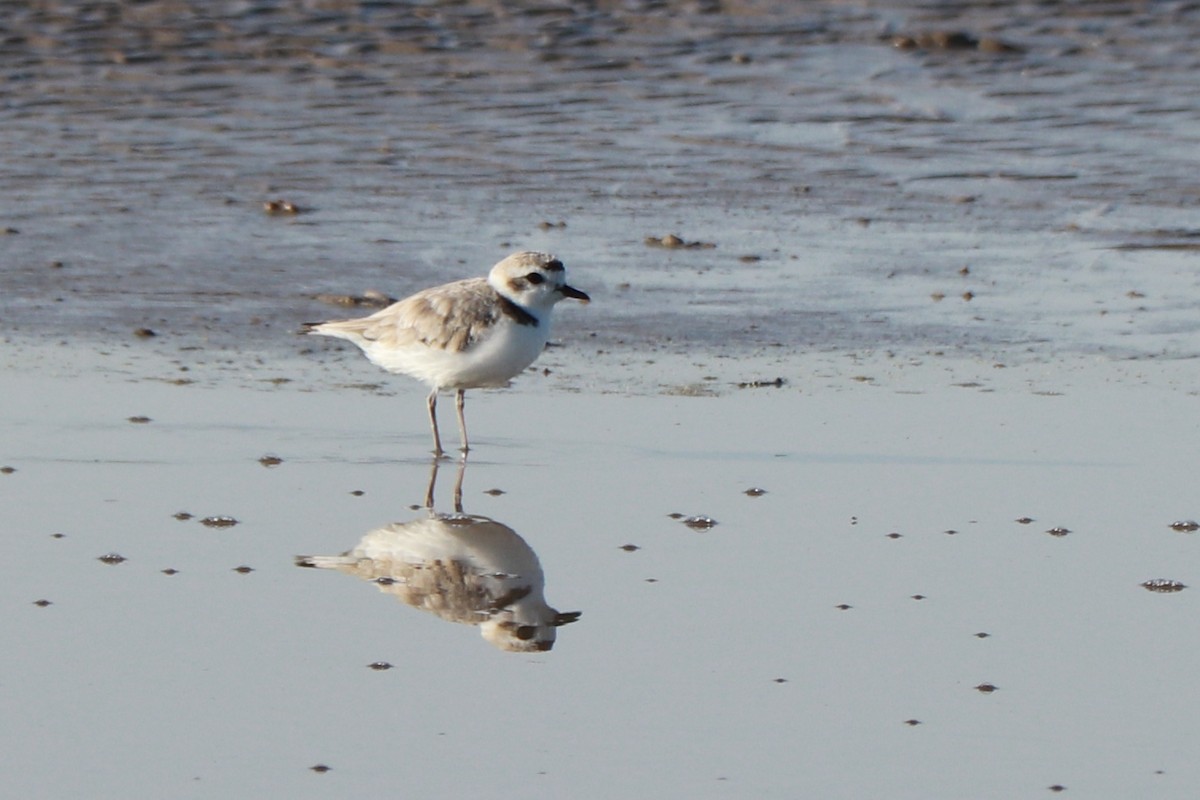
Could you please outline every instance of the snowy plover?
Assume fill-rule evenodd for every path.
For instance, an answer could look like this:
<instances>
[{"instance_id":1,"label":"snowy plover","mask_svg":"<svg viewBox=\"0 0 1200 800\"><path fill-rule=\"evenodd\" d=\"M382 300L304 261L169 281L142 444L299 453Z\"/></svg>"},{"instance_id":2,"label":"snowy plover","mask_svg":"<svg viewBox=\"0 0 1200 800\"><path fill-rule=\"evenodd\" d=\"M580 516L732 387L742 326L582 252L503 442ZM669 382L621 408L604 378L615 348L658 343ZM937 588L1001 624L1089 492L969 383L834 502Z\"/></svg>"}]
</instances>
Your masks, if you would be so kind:
<instances>
[{"instance_id":1,"label":"snowy plover","mask_svg":"<svg viewBox=\"0 0 1200 800\"><path fill-rule=\"evenodd\" d=\"M512 378L532 364L547 345L553 306L566 297L588 302L590 296L566 284L564 264L554 256L538 252L518 252L497 263L486 278L467 279L426 289L364 318L306 324L305 332L346 339L362 349L370 361L390 372L411 376L432 387L427 402L436 455L443 455L436 415L438 391L453 388L464 455L469 449L463 409L465 389L506 386Z\"/></svg>"},{"instance_id":2,"label":"snowy plover","mask_svg":"<svg viewBox=\"0 0 1200 800\"><path fill-rule=\"evenodd\" d=\"M545 577L536 555L524 539L506 525L484 516L457 513L389 524L368 532L354 548L339 556L296 556L297 566L332 569L375 583L379 589L411 606L435 614L448 621L479 626L483 637L495 646L508 651L527 652L550 651L556 640L557 628L578 620L581 612L560 612L547 604L544 593Z\"/></svg>"},{"instance_id":3,"label":"snowy plover","mask_svg":"<svg viewBox=\"0 0 1200 800\"><path fill-rule=\"evenodd\" d=\"M582 612L560 612L547 604L544 594L545 575L535 552L512 528L487 517L462 513L462 486L467 462L460 460L454 488L454 514L441 514L434 510L434 489L438 474L438 459L433 460L425 504L428 517L404 523L393 523L368 532L355 547L339 556L296 556L296 566L331 569L375 583L379 589L416 608L435 614L448 621L479 626L484 639L504 650L516 652L550 651L556 640L557 628L578 621Z\"/></svg>"}]
</instances>

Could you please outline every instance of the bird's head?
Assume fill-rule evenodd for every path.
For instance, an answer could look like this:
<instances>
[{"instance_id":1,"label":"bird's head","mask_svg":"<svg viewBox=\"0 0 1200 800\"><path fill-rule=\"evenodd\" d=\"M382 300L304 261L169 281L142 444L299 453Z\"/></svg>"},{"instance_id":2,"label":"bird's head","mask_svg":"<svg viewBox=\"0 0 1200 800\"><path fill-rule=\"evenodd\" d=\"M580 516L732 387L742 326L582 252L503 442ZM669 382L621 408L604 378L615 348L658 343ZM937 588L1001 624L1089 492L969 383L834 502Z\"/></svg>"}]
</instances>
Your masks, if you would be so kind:
<instances>
[{"instance_id":1,"label":"bird's head","mask_svg":"<svg viewBox=\"0 0 1200 800\"><path fill-rule=\"evenodd\" d=\"M499 294L524 308L547 309L565 298L578 299L586 304L591 298L585 293L567 284L565 267L559 259L552 255L540 252L526 251L510 255L495 265L490 272L488 278L489 283Z\"/></svg>"}]
</instances>

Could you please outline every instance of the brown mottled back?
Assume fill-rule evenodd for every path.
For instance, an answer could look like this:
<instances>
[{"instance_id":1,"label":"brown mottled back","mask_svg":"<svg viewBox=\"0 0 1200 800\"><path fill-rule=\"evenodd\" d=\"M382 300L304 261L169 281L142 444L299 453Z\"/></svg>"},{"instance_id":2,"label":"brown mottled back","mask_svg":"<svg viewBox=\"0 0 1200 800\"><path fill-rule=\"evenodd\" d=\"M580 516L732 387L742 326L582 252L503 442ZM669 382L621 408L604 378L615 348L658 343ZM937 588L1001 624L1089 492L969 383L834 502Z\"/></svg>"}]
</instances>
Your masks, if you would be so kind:
<instances>
[{"instance_id":1,"label":"brown mottled back","mask_svg":"<svg viewBox=\"0 0 1200 800\"><path fill-rule=\"evenodd\" d=\"M339 333L396 348L419 342L432 348L456 352L465 350L499 319L498 295L483 277L454 282L424 290L365 318L325 323L320 326L322 332L335 335Z\"/></svg>"}]
</instances>

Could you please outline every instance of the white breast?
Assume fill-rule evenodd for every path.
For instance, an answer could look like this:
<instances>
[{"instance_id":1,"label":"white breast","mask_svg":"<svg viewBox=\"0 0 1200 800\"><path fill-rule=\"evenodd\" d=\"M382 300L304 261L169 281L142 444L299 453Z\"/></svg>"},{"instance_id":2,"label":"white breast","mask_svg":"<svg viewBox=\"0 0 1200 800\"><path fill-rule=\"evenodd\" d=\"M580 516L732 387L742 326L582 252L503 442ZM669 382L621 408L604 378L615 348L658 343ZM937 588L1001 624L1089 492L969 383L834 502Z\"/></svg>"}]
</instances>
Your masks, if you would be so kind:
<instances>
[{"instance_id":1,"label":"white breast","mask_svg":"<svg viewBox=\"0 0 1200 800\"><path fill-rule=\"evenodd\" d=\"M461 351L452 351L435 348L417 342L401 348L386 347L371 343L360 345L373 363L391 372L409 375L433 387L444 389L465 389L503 386L534 362L544 349L549 337L549 318L543 318L537 326L519 324L505 317L498 321L485 336Z\"/></svg>"}]
</instances>

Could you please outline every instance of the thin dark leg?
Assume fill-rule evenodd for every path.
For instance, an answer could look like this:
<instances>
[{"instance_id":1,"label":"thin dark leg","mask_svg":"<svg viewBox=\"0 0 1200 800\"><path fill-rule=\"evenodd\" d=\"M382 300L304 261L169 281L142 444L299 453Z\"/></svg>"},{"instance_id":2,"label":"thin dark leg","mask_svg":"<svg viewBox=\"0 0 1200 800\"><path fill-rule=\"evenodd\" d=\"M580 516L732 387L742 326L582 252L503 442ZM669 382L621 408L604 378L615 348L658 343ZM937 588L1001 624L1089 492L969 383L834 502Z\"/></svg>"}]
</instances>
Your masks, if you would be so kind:
<instances>
[{"instance_id":1,"label":"thin dark leg","mask_svg":"<svg viewBox=\"0 0 1200 800\"><path fill-rule=\"evenodd\" d=\"M464 455L469 451L469 447L464 415L465 395L465 390L459 388L456 392L456 407L458 420L461 436L462 445L461 449Z\"/></svg>"},{"instance_id":2,"label":"thin dark leg","mask_svg":"<svg viewBox=\"0 0 1200 800\"><path fill-rule=\"evenodd\" d=\"M429 415L434 443L434 456L439 457L444 455L440 439L436 415L436 408L438 391L435 387L428 397L427 402Z\"/></svg>"},{"instance_id":3,"label":"thin dark leg","mask_svg":"<svg viewBox=\"0 0 1200 800\"><path fill-rule=\"evenodd\" d=\"M438 473L439 459L436 457L432 459L430 476L425 499L425 507L431 514L434 510L434 498L436 481Z\"/></svg>"},{"instance_id":4,"label":"thin dark leg","mask_svg":"<svg viewBox=\"0 0 1200 800\"><path fill-rule=\"evenodd\" d=\"M454 489L453 499L455 512L459 514L463 514L462 497L463 487L466 465L466 459L465 457L459 462Z\"/></svg>"},{"instance_id":5,"label":"thin dark leg","mask_svg":"<svg viewBox=\"0 0 1200 800\"><path fill-rule=\"evenodd\" d=\"M425 497L425 507L431 515L435 514L435 488L441 459L436 457L432 460L430 476ZM463 514L462 496L466 465L466 459L462 458L458 463L453 493L454 511L459 514Z\"/></svg>"}]
</instances>

